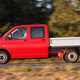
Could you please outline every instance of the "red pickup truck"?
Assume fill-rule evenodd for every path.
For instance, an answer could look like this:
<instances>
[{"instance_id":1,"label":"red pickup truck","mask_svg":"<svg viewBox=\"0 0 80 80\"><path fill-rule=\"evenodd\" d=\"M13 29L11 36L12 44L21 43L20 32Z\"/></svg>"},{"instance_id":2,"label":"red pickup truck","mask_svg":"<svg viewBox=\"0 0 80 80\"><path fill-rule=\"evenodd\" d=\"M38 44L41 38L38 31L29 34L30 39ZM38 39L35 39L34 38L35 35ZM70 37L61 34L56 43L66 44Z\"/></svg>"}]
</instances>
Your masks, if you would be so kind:
<instances>
[{"instance_id":1,"label":"red pickup truck","mask_svg":"<svg viewBox=\"0 0 80 80\"><path fill-rule=\"evenodd\" d=\"M80 37L75 37L69 38L71 37L63 38L49 38L49 36L48 25L46 24L32 24L30 25L21 25L15 26L3 35L0 38L0 63L2 64L7 63L10 59L23 58L47 58L52 56L56 53L57 54L59 58L63 58L66 62L75 62L79 59L80 43ZM71 43L72 42L74 43Z\"/></svg>"}]
</instances>

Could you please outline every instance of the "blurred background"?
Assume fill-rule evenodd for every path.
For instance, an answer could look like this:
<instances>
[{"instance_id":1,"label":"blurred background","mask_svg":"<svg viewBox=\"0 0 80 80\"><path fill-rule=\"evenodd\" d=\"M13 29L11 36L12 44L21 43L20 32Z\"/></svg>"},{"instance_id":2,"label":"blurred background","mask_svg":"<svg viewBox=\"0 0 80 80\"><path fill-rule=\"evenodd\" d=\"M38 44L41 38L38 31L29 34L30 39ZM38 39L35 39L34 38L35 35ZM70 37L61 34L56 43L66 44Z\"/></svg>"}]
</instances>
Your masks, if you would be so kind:
<instances>
[{"instance_id":1,"label":"blurred background","mask_svg":"<svg viewBox=\"0 0 80 80\"><path fill-rule=\"evenodd\" d=\"M9 29L10 25L15 24L25 24L40 23L45 23L49 24L49 28L50 32L54 33L54 37L57 33L60 36L64 37L65 36L80 36L80 0L0 0L0 32L4 32L7 29Z\"/></svg>"}]
</instances>

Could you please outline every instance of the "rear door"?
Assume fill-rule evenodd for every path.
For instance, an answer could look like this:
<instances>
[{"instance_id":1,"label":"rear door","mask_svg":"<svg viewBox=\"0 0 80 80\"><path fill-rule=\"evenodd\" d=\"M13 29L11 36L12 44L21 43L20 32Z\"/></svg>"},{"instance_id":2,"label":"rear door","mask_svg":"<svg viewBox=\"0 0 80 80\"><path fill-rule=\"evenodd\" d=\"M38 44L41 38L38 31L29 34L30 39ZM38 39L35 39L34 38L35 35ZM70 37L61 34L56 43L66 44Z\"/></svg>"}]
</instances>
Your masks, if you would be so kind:
<instances>
[{"instance_id":1,"label":"rear door","mask_svg":"<svg viewBox=\"0 0 80 80\"><path fill-rule=\"evenodd\" d=\"M49 46L48 39L48 26L46 25L33 25L32 27L31 25L30 32L30 37L29 46L30 54L29 52L30 57L35 58L47 58L48 56L48 44Z\"/></svg>"}]
</instances>

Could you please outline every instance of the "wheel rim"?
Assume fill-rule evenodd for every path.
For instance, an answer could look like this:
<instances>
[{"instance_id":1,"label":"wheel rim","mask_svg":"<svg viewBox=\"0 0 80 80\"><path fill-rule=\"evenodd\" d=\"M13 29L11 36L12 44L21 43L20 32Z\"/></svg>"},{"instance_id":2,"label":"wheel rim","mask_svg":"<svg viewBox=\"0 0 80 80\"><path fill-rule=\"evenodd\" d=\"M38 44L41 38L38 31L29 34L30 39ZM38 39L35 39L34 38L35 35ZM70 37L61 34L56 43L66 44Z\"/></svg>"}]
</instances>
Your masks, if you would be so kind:
<instances>
[{"instance_id":1,"label":"wheel rim","mask_svg":"<svg viewBox=\"0 0 80 80\"><path fill-rule=\"evenodd\" d=\"M6 54L4 53L0 53L0 63L5 63L6 62L8 58Z\"/></svg>"},{"instance_id":2,"label":"wheel rim","mask_svg":"<svg viewBox=\"0 0 80 80\"><path fill-rule=\"evenodd\" d=\"M78 57L76 52L70 52L68 56L68 59L71 61L76 61Z\"/></svg>"}]
</instances>

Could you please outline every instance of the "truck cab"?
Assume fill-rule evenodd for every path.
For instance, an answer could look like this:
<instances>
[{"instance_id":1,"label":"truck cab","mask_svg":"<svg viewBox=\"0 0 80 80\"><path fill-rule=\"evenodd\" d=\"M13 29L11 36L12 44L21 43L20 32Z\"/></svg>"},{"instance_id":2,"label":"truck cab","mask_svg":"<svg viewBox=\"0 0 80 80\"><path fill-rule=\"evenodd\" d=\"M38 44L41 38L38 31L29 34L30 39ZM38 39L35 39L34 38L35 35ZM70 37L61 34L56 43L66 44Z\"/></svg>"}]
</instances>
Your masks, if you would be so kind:
<instances>
[{"instance_id":1,"label":"truck cab","mask_svg":"<svg viewBox=\"0 0 80 80\"><path fill-rule=\"evenodd\" d=\"M11 59L20 58L48 58L48 49L49 45L48 30L48 25L44 24L33 24L31 25L19 25L15 26L3 35L0 39L0 63L7 63L11 57Z\"/></svg>"}]
</instances>

